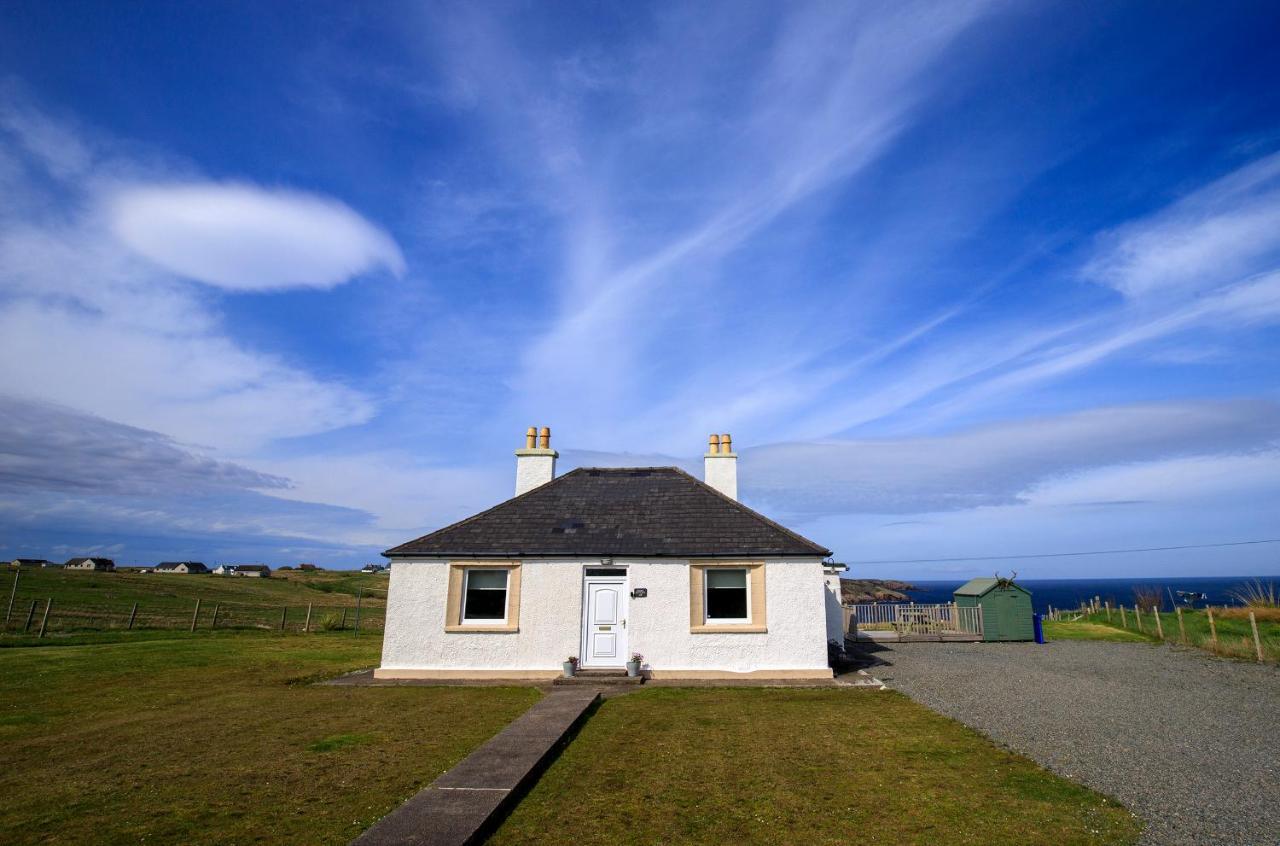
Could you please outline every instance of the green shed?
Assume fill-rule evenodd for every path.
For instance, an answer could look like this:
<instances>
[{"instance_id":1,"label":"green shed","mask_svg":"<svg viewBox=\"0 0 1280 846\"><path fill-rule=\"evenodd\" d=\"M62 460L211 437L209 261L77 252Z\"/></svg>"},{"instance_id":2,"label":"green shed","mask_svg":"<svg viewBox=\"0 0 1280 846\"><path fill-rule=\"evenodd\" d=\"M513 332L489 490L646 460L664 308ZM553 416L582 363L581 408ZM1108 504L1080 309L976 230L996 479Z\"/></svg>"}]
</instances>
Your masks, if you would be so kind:
<instances>
[{"instance_id":1,"label":"green shed","mask_svg":"<svg viewBox=\"0 0 1280 846\"><path fill-rule=\"evenodd\" d=\"M982 607L983 641L1030 641L1034 639L1031 595L1029 591L1010 581L1002 581L995 578L974 578L953 592L953 597L957 607Z\"/></svg>"}]
</instances>

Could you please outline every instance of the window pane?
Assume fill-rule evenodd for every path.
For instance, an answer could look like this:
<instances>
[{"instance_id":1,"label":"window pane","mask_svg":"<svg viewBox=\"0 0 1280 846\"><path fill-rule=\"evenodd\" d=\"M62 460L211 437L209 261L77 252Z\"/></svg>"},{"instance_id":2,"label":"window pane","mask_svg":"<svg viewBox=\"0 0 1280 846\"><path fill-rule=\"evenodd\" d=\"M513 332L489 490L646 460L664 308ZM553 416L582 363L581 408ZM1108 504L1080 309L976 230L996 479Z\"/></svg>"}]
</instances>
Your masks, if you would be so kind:
<instances>
[{"instance_id":1,"label":"window pane","mask_svg":"<svg viewBox=\"0 0 1280 846\"><path fill-rule=\"evenodd\" d=\"M503 620L506 615L506 587L508 574L506 570L482 569L468 570L464 603L463 619L467 621L490 620Z\"/></svg>"},{"instance_id":2,"label":"window pane","mask_svg":"<svg viewBox=\"0 0 1280 846\"><path fill-rule=\"evenodd\" d=\"M707 605L706 614L708 619L744 619L748 618L747 609L747 592L745 588L722 588L720 589L708 589L707 594Z\"/></svg>"},{"instance_id":3,"label":"window pane","mask_svg":"<svg viewBox=\"0 0 1280 846\"><path fill-rule=\"evenodd\" d=\"M468 571L468 589L496 589L501 590L505 589L507 580L507 571L499 569L474 569Z\"/></svg>"},{"instance_id":4,"label":"window pane","mask_svg":"<svg viewBox=\"0 0 1280 846\"><path fill-rule=\"evenodd\" d=\"M747 573L745 569L730 569L708 568L704 571L706 582L706 616L708 620L719 619L743 620L748 619L747 586Z\"/></svg>"},{"instance_id":5,"label":"window pane","mask_svg":"<svg viewBox=\"0 0 1280 846\"><path fill-rule=\"evenodd\" d=\"M746 588L746 571L741 569L725 569L709 568L705 571L708 588Z\"/></svg>"}]
</instances>

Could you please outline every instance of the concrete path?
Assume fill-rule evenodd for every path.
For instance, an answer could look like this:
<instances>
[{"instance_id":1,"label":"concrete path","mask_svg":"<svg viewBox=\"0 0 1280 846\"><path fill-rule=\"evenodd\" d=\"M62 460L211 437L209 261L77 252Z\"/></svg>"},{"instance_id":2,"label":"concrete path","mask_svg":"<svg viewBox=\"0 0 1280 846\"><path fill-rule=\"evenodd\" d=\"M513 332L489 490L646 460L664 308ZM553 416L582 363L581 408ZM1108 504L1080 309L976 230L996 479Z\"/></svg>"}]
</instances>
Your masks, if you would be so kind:
<instances>
[{"instance_id":1,"label":"concrete path","mask_svg":"<svg viewBox=\"0 0 1280 846\"><path fill-rule=\"evenodd\" d=\"M459 846L481 842L520 796L534 782L557 749L601 695L599 689L572 687L555 689L481 747L353 841L352 846Z\"/></svg>"},{"instance_id":2,"label":"concrete path","mask_svg":"<svg viewBox=\"0 0 1280 846\"><path fill-rule=\"evenodd\" d=\"M1275 666L1219 659L1202 652L1157 645L1063 641L1043 645L1012 643L970 644L892 644L873 653L886 663L868 669L889 686L980 731L1058 773L1115 797L1146 821L1143 845L1280 844L1280 673ZM1027 842L1038 842L1031 832Z\"/></svg>"}]
</instances>

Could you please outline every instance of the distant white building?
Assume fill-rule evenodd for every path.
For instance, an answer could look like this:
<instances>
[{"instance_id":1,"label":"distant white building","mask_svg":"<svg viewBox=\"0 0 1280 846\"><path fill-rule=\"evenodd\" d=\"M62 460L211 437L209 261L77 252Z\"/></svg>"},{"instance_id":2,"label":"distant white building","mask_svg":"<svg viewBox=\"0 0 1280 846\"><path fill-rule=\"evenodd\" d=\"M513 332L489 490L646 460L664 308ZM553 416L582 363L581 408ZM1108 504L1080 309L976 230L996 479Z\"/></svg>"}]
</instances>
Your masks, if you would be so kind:
<instances>
[{"instance_id":1,"label":"distant white building","mask_svg":"<svg viewBox=\"0 0 1280 846\"><path fill-rule=\"evenodd\" d=\"M234 565L232 575L243 577L258 578L265 578L270 577L271 571L268 566L260 564L249 564L247 565Z\"/></svg>"},{"instance_id":2,"label":"distant white building","mask_svg":"<svg viewBox=\"0 0 1280 846\"><path fill-rule=\"evenodd\" d=\"M154 568L154 573L177 574L206 574L210 572L206 565L200 562L182 561L184 562L162 562Z\"/></svg>"},{"instance_id":3,"label":"distant white building","mask_svg":"<svg viewBox=\"0 0 1280 846\"><path fill-rule=\"evenodd\" d=\"M116 565L112 559L100 557L77 557L67 560L64 565L64 569L81 570L106 571L113 571Z\"/></svg>"}]
</instances>

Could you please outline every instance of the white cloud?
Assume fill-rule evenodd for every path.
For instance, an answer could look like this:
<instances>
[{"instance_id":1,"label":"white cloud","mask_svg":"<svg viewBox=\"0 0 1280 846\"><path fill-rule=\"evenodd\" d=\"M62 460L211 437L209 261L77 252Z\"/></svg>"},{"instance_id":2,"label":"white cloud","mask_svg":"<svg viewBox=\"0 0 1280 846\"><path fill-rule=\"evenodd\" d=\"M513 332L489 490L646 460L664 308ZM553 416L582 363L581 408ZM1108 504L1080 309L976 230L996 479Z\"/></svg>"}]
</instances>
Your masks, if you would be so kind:
<instances>
[{"instance_id":1,"label":"white cloud","mask_svg":"<svg viewBox=\"0 0 1280 846\"><path fill-rule=\"evenodd\" d=\"M1270 448L1280 442L1280 406L1264 401L1243 400L1223 402L1190 402L1105 408L1054 417L1022 420L932 437L781 444L742 451L740 481L746 498L792 514L869 513L919 513L969 509L1022 502L1033 489L1049 480L1096 468L1197 455L1229 455ZM1109 498L1095 492L1089 499Z\"/></svg>"},{"instance_id":2,"label":"white cloud","mask_svg":"<svg viewBox=\"0 0 1280 846\"><path fill-rule=\"evenodd\" d=\"M283 190L270 190L242 184L191 183L133 186L119 190L108 202L111 229L127 247L172 273L229 290L248 291L306 287L326 289L380 266L400 275L405 269L404 257L391 237L342 203L312 194Z\"/></svg>"},{"instance_id":3,"label":"white cloud","mask_svg":"<svg viewBox=\"0 0 1280 846\"><path fill-rule=\"evenodd\" d=\"M180 270L138 255L119 241L117 227L143 248L169 256L190 275L240 289L294 285L330 286L381 263L398 272L404 263L391 239L342 204L310 195L172 179L172 171L109 156L112 144L75 132L28 107L16 108L0 99L0 152L22 163L9 184L11 204L0 205L0 356L16 365L0 369L0 393L51 402L191 443L235 453L248 453L275 439L312 434L366 422L377 410L369 395L339 382L316 377L293 362L233 341L222 323L211 292L174 275Z\"/></svg>"},{"instance_id":4,"label":"white cloud","mask_svg":"<svg viewBox=\"0 0 1280 846\"><path fill-rule=\"evenodd\" d=\"M1103 249L1083 269L1084 276L1104 282L1136 300L1159 296L1193 294L1209 290L1267 268L1265 264L1280 258L1280 152L1257 160L1198 190L1159 213L1104 234L1100 240Z\"/></svg>"}]
</instances>

